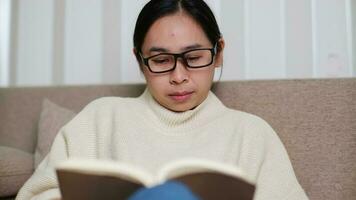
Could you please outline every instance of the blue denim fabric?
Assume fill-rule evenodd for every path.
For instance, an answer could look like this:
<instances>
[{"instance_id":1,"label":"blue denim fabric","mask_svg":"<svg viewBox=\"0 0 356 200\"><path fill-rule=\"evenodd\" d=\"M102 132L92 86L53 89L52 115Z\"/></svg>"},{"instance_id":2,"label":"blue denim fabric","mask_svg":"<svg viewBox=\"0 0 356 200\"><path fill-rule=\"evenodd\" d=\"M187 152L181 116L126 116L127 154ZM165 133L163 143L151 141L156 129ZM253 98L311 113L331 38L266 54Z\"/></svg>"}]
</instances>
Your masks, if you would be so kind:
<instances>
[{"instance_id":1,"label":"blue denim fabric","mask_svg":"<svg viewBox=\"0 0 356 200\"><path fill-rule=\"evenodd\" d=\"M128 200L200 200L197 196L193 194L191 190L182 183L180 182L174 181L170 181L163 184L150 188L142 188L129 197Z\"/></svg>"}]
</instances>

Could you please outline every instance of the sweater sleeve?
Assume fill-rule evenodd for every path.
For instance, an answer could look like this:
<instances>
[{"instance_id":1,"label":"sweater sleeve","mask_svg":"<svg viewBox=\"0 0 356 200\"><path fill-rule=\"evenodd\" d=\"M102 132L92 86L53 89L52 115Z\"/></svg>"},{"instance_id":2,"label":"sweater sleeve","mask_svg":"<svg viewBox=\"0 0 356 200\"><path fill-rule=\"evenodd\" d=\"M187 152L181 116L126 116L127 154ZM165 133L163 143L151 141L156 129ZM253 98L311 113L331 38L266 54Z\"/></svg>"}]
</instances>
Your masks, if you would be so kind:
<instances>
[{"instance_id":1,"label":"sweater sleeve","mask_svg":"<svg viewBox=\"0 0 356 200\"><path fill-rule=\"evenodd\" d=\"M264 121L260 129L264 134L265 140L264 151L264 155L257 178L257 187L256 191L255 200L307 200L308 198L305 193L298 181L295 174L290 160L287 152L279 137L269 125Z\"/></svg>"},{"instance_id":2,"label":"sweater sleeve","mask_svg":"<svg viewBox=\"0 0 356 200\"><path fill-rule=\"evenodd\" d=\"M31 176L20 190L15 200L39 200L60 199L60 195L55 168L58 164L66 160L70 157L83 157L88 158L94 155L95 157L96 145L92 143L95 141L95 130L93 130L93 126L95 126L94 117L97 101L94 101L87 106L72 120L62 128L57 135L52 145L49 153L37 168L32 176Z\"/></svg>"},{"instance_id":3,"label":"sweater sleeve","mask_svg":"<svg viewBox=\"0 0 356 200\"><path fill-rule=\"evenodd\" d=\"M57 180L54 167L60 162L67 159L66 142L65 138L62 132L60 131L55 139L50 152L37 168L34 173L31 177L24 185L20 190L15 200L39 200L60 199L60 192L59 192Z\"/></svg>"}]
</instances>

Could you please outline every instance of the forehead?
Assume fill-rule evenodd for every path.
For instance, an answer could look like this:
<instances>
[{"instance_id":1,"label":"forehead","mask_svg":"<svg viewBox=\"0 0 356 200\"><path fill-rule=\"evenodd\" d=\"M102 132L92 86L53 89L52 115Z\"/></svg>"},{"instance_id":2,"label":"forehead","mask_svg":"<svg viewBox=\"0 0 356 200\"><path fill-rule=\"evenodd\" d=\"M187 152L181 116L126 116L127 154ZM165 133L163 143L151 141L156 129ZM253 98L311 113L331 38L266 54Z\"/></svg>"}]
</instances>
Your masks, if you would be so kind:
<instances>
[{"instance_id":1,"label":"forehead","mask_svg":"<svg viewBox=\"0 0 356 200\"><path fill-rule=\"evenodd\" d=\"M185 47L190 46L194 44L198 44L202 46L209 46L210 42L205 33L198 22L186 13L182 12L178 12L174 14L162 17L155 21L152 25L147 33L141 50L145 53L149 49L154 46L155 47L164 48L172 52L181 50Z\"/></svg>"}]
</instances>

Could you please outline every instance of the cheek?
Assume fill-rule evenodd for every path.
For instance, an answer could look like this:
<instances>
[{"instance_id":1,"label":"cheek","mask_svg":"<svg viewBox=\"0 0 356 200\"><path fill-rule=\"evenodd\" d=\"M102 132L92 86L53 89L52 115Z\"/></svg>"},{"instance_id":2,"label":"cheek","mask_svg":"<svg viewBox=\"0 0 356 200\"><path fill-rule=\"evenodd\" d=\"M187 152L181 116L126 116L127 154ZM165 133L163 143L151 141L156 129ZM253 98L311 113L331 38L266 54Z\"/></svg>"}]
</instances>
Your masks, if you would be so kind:
<instances>
[{"instance_id":1,"label":"cheek","mask_svg":"<svg viewBox=\"0 0 356 200\"><path fill-rule=\"evenodd\" d=\"M212 83L214 75L214 68L212 68L210 69L205 71L201 71L201 73L197 75L195 79L197 83L197 84L202 85L210 85Z\"/></svg>"},{"instance_id":2,"label":"cheek","mask_svg":"<svg viewBox=\"0 0 356 200\"><path fill-rule=\"evenodd\" d=\"M146 81L147 85L151 90L156 91L164 91L164 89L167 84L165 78L165 77L151 75L149 74L145 74Z\"/></svg>"}]
</instances>

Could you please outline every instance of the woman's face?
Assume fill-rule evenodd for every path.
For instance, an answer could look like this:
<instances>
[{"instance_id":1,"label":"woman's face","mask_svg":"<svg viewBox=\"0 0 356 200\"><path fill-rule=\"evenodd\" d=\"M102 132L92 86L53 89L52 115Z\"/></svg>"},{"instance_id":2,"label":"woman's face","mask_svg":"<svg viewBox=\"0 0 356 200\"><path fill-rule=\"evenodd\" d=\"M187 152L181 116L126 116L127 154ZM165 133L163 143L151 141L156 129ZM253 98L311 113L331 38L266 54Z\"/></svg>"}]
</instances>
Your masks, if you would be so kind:
<instances>
[{"instance_id":1,"label":"woman's face","mask_svg":"<svg viewBox=\"0 0 356 200\"><path fill-rule=\"evenodd\" d=\"M156 101L161 105L170 110L177 112L187 111L194 108L204 101L208 94L212 84L214 75L214 68L222 65L222 51L219 51L212 64L206 67L193 69L187 68L180 58L177 62L176 68L172 71L160 74L152 73L146 66L142 66L143 71L147 84L148 89ZM142 55L146 58L161 53L180 53L189 50L199 48L213 48L213 46L200 26L196 21L184 12L178 12L176 14L165 16L157 20L150 28L144 40L142 48ZM220 40L221 47L223 47L223 40Z\"/></svg>"}]
</instances>

